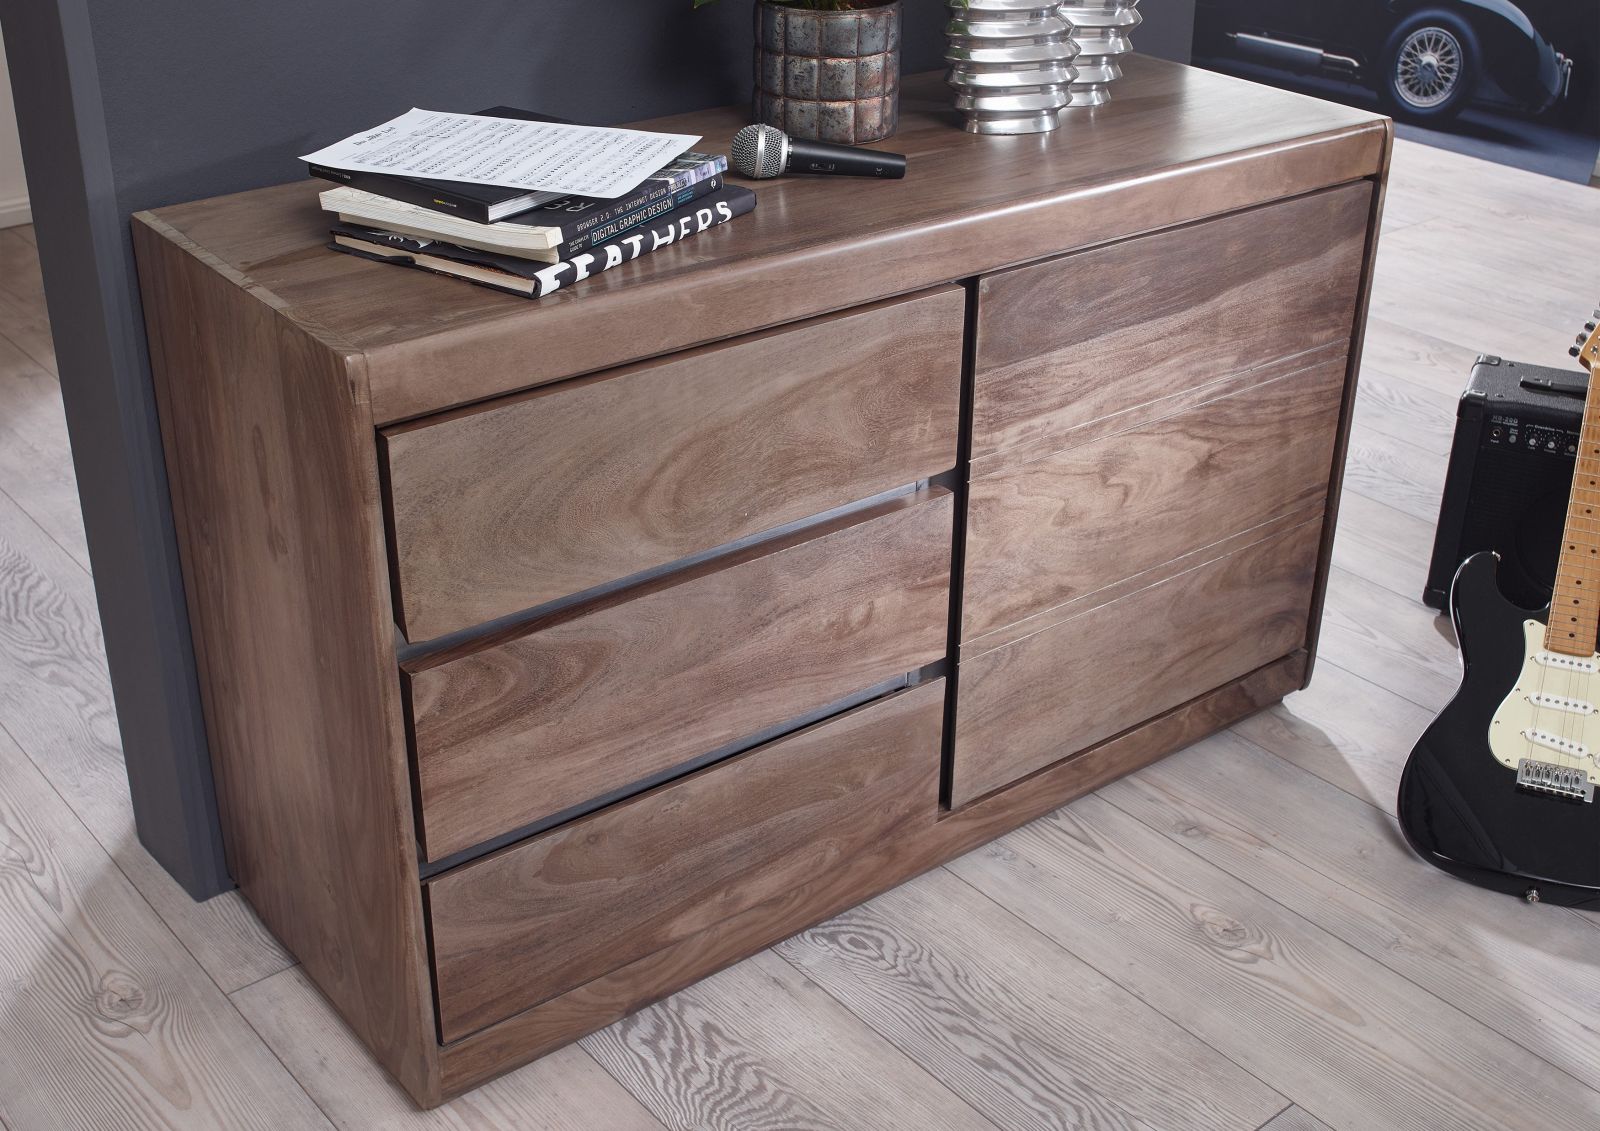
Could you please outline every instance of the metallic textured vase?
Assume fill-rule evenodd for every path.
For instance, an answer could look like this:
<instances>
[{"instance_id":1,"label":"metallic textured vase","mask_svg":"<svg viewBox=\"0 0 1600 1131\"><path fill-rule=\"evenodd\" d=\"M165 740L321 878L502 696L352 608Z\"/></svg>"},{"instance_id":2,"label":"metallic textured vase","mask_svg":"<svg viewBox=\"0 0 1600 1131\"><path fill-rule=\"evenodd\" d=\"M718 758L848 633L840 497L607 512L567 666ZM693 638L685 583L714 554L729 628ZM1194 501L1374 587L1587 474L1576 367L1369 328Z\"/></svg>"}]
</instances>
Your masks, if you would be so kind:
<instances>
[{"instance_id":1,"label":"metallic textured vase","mask_svg":"<svg viewBox=\"0 0 1600 1131\"><path fill-rule=\"evenodd\" d=\"M1072 23L1081 50L1076 60L1077 76L1071 87L1071 107L1101 105L1110 99L1109 84L1122 75L1117 59L1131 50L1130 34L1143 20L1135 8L1139 0L1062 0L1059 6L1062 16Z\"/></svg>"},{"instance_id":2,"label":"metallic textured vase","mask_svg":"<svg viewBox=\"0 0 1600 1131\"><path fill-rule=\"evenodd\" d=\"M1072 62L1079 49L1071 36L1072 26L1055 5L1032 0L950 0L952 18L947 26L947 60L952 65L946 79L956 92L955 105L966 114L965 128L973 133L1008 134L1047 132L1059 126L1058 112L1070 102L1070 84L1076 75Z\"/></svg>"},{"instance_id":3,"label":"metallic textured vase","mask_svg":"<svg viewBox=\"0 0 1600 1131\"><path fill-rule=\"evenodd\" d=\"M890 137L897 126L900 70L901 0L862 9L839 11L799 9L762 0L755 5L755 83L753 114L756 122L774 126L793 137L855 145Z\"/></svg>"}]
</instances>

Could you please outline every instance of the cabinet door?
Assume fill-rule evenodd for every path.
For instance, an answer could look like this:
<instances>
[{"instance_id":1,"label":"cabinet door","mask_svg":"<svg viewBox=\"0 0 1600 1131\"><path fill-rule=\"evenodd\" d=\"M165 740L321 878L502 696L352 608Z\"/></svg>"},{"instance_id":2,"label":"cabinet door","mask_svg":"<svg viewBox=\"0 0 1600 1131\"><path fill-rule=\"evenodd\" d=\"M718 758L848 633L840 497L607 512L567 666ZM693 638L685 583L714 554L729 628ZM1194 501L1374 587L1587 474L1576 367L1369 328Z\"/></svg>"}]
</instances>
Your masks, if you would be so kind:
<instances>
[{"instance_id":1,"label":"cabinet door","mask_svg":"<svg viewBox=\"0 0 1600 1131\"><path fill-rule=\"evenodd\" d=\"M952 805L959 806L1072 755L1301 648L1306 640L1322 525L1321 520L1305 523L980 655L961 660L953 761Z\"/></svg>"},{"instance_id":2,"label":"cabinet door","mask_svg":"<svg viewBox=\"0 0 1600 1131\"><path fill-rule=\"evenodd\" d=\"M1328 492L1348 354L1342 342L1309 365L1036 460L998 468L972 481L969 494L962 635L963 643L1024 633L1031 620L1074 602L1091 600L1108 588L1287 515L1320 510Z\"/></svg>"},{"instance_id":3,"label":"cabinet door","mask_svg":"<svg viewBox=\"0 0 1600 1131\"><path fill-rule=\"evenodd\" d=\"M1373 187L1361 181L1291 200L989 276L979 284L972 448L975 475L1006 461L1019 461L1067 448L1075 428L1243 371L1346 340L1352 335Z\"/></svg>"}]
</instances>

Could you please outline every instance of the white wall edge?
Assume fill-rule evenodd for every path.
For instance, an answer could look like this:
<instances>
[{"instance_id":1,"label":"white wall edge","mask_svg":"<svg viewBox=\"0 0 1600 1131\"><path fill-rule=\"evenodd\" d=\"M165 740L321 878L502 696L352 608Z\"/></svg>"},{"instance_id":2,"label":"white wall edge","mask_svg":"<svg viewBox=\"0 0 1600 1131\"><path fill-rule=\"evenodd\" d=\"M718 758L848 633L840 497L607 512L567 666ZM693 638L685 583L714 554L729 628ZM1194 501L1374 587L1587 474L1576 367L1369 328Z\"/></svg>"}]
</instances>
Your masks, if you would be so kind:
<instances>
[{"instance_id":1,"label":"white wall edge","mask_svg":"<svg viewBox=\"0 0 1600 1131\"><path fill-rule=\"evenodd\" d=\"M29 199L25 196L8 200L0 200L0 229L30 224L32 220L31 208Z\"/></svg>"}]
</instances>

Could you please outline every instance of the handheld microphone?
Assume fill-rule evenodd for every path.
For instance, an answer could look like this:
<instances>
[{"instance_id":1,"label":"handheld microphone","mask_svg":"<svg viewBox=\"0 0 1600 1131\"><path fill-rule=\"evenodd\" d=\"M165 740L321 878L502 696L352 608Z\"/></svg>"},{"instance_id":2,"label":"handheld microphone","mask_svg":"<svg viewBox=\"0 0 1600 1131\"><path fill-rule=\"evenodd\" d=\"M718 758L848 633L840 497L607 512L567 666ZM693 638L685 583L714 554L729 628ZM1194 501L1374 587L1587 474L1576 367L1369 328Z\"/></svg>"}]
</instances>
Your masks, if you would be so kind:
<instances>
[{"instance_id":1,"label":"handheld microphone","mask_svg":"<svg viewBox=\"0 0 1600 1131\"><path fill-rule=\"evenodd\" d=\"M907 160L904 155L830 143L789 138L783 131L769 125L750 125L740 130L732 141L732 163L739 173L752 179L767 179L790 173L856 176L897 179L905 177Z\"/></svg>"}]
</instances>

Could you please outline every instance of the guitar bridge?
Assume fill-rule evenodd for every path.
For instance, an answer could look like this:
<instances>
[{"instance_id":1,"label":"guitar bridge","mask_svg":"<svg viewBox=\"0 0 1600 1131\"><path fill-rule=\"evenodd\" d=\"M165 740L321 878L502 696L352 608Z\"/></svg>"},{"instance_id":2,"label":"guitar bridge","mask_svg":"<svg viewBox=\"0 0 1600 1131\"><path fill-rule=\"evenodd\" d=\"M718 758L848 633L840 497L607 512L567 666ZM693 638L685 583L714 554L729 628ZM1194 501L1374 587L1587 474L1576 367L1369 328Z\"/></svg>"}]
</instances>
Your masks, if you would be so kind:
<instances>
[{"instance_id":1,"label":"guitar bridge","mask_svg":"<svg viewBox=\"0 0 1600 1131\"><path fill-rule=\"evenodd\" d=\"M1518 788L1568 800L1592 803L1594 799L1594 785L1584 769L1560 766L1527 758L1518 760L1516 784Z\"/></svg>"}]
</instances>

